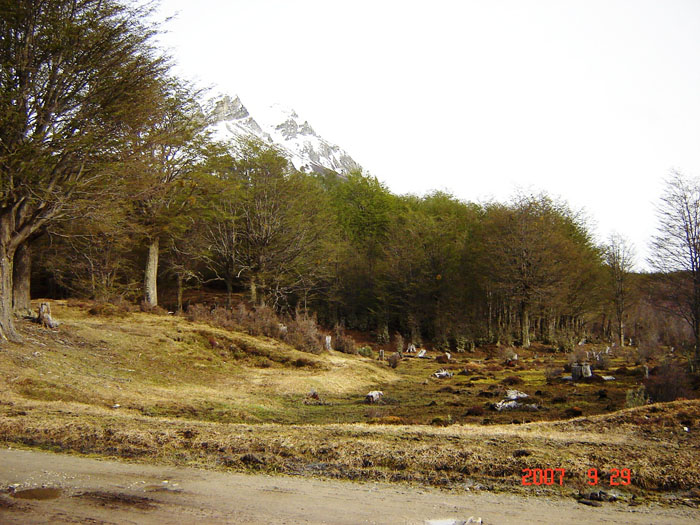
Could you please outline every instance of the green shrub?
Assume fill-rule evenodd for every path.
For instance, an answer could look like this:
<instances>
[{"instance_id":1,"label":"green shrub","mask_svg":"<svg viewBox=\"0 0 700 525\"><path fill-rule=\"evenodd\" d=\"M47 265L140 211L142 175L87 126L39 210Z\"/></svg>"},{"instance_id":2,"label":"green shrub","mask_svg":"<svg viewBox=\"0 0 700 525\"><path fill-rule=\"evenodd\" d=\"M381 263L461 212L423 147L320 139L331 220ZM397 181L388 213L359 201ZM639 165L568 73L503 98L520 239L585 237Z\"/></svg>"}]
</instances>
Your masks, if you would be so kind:
<instances>
[{"instance_id":1,"label":"green shrub","mask_svg":"<svg viewBox=\"0 0 700 525\"><path fill-rule=\"evenodd\" d=\"M398 353L402 353L404 350L404 345L405 343L403 337L398 331L395 335L394 344L395 349Z\"/></svg>"},{"instance_id":2,"label":"green shrub","mask_svg":"<svg viewBox=\"0 0 700 525\"><path fill-rule=\"evenodd\" d=\"M373 352L370 346L363 346L356 352L360 355L364 357L369 357L369 358L373 357Z\"/></svg>"},{"instance_id":3,"label":"green shrub","mask_svg":"<svg viewBox=\"0 0 700 525\"><path fill-rule=\"evenodd\" d=\"M644 386L639 387L634 389L630 389L626 391L626 401L625 406L628 408L636 407L645 405L649 401Z\"/></svg>"},{"instance_id":4,"label":"green shrub","mask_svg":"<svg viewBox=\"0 0 700 525\"><path fill-rule=\"evenodd\" d=\"M378 326L376 333L376 339L378 344L385 344L389 342L390 338L388 329L388 325L384 322Z\"/></svg>"}]
</instances>

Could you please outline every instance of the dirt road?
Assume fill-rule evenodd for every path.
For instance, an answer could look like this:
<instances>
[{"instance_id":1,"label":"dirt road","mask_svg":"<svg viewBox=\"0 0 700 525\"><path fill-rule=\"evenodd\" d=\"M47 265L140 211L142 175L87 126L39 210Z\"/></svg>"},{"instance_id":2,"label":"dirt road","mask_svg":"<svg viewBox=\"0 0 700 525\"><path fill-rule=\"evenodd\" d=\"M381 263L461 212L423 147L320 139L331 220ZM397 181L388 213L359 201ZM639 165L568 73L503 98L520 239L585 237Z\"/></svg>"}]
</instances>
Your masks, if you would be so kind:
<instances>
[{"instance_id":1,"label":"dirt road","mask_svg":"<svg viewBox=\"0 0 700 525\"><path fill-rule=\"evenodd\" d=\"M121 463L24 450L1 449L0 457L0 523L119 523L168 524L191 523L356 524L364 523L423 524L428 520L482 518L484 524L539 524L584 523L625 524L679 524L700 523L700 511L688 508L631 507L624 503L605 503L599 508L583 506L572 499L528 498L520 496L485 493L457 494L428 489L372 483L355 483L302 478L215 472L202 470ZM27 493L22 490L42 487L61 490ZM21 499L23 495L50 499Z\"/></svg>"}]
</instances>

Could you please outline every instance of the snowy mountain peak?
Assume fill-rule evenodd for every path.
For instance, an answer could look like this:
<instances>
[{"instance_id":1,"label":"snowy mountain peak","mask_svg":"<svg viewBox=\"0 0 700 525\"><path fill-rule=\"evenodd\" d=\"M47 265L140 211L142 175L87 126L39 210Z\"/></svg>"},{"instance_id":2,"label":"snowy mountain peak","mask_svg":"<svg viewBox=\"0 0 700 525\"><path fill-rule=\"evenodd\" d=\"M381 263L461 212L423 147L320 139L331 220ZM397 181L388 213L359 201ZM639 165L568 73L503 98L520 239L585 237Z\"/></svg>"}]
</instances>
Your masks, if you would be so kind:
<instances>
[{"instance_id":1,"label":"snowy mountain peak","mask_svg":"<svg viewBox=\"0 0 700 525\"><path fill-rule=\"evenodd\" d=\"M225 120L232 120L244 118L250 116L248 111L237 96L233 99L229 96L224 96L216 102L213 111L213 120L217 122Z\"/></svg>"},{"instance_id":2,"label":"snowy mountain peak","mask_svg":"<svg viewBox=\"0 0 700 525\"><path fill-rule=\"evenodd\" d=\"M354 170L361 169L360 165L338 146L327 141L318 135L306 120L302 121L295 111L275 104L258 112L255 117L251 115L238 96L234 97L224 96L215 102L210 118L212 128L218 139L229 140L252 136L279 147L298 170L310 172L323 173L332 171L342 175Z\"/></svg>"}]
</instances>

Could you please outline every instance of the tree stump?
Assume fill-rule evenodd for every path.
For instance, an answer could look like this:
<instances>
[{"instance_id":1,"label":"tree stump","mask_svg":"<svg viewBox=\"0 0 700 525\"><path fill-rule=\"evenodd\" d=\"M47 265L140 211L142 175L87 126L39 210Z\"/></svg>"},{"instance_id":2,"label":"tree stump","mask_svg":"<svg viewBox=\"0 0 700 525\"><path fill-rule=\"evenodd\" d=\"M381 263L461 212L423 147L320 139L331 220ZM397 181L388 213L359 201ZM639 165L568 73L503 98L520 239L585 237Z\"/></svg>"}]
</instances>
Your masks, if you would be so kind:
<instances>
[{"instance_id":1,"label":"tree stump","mask_svg":"<svg viewBox=\"0 0 700 525\"><path fill-rule=\"evenodd\" d=\"M572 366L572 379L575 381L580 380L582 377L582 365L578 364L579 363L574 363Z\"/></svg>"},{"instance_id":2,"label":"tree stump","mask_svg":"<svg viewBox=\"0 0 700 525\"><path fill-rule=\"evenodd\" d=\"M37 320L38 323L47 328L54 329L60 326L58 322L52 318L49 303L41 303L39 309L39 314Z\"/></svg>"}]
</instances>

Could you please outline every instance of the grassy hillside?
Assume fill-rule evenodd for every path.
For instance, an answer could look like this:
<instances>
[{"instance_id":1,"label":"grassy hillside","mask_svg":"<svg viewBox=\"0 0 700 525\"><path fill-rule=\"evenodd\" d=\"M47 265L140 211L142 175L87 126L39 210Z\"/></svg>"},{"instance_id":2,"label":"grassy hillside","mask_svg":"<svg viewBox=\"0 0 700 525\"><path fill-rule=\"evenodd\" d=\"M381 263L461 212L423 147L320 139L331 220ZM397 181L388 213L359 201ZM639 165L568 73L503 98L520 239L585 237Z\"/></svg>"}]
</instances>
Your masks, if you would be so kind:
<instances>
[{"instance_id":1,"label":"grassy hillside","mask_svg":"<svg viewBox=\"0 0 700 525\"><path fill-rule=\"evenodd\" d=\"M624 406L624 392L639 380L630 374L604 384L547 384L543 369L566 358L560 355L522 355L517 368L507 368L482 353L459 355L456 362L441 366L433 360L405 359L395 370L374 359L331 352L315 355L299 352L278 341L220 329L176 317L137 313L106 317L90 314L90 305L72 306L57 302L52 310L62 324L58 331L50 331L26 321L18 323L26 343L4 344L0 350L0 441L81 453L219 468L248 469L358 479L404 480L453 487L470 483L533 492L521 484L522 468L566 468L564 489L587 488L586 472L595 466L602 474L614 468L632 469L632 485L621 488L628 492L685 490L700 486L699 401L681 401L601 414ZM513 376L521 381L514 387L529 393L543 409L536 412L494 412L485 405L498 399ZM386 392L383 404L366 405L364 395L375 388ZM565 421L544 422L571 412L574 404L585 416ZM454 369L450 379L432 379L429 374L442 367ZM308 395L313 388L319 399Z\"/></svg>"}]
</instances>

